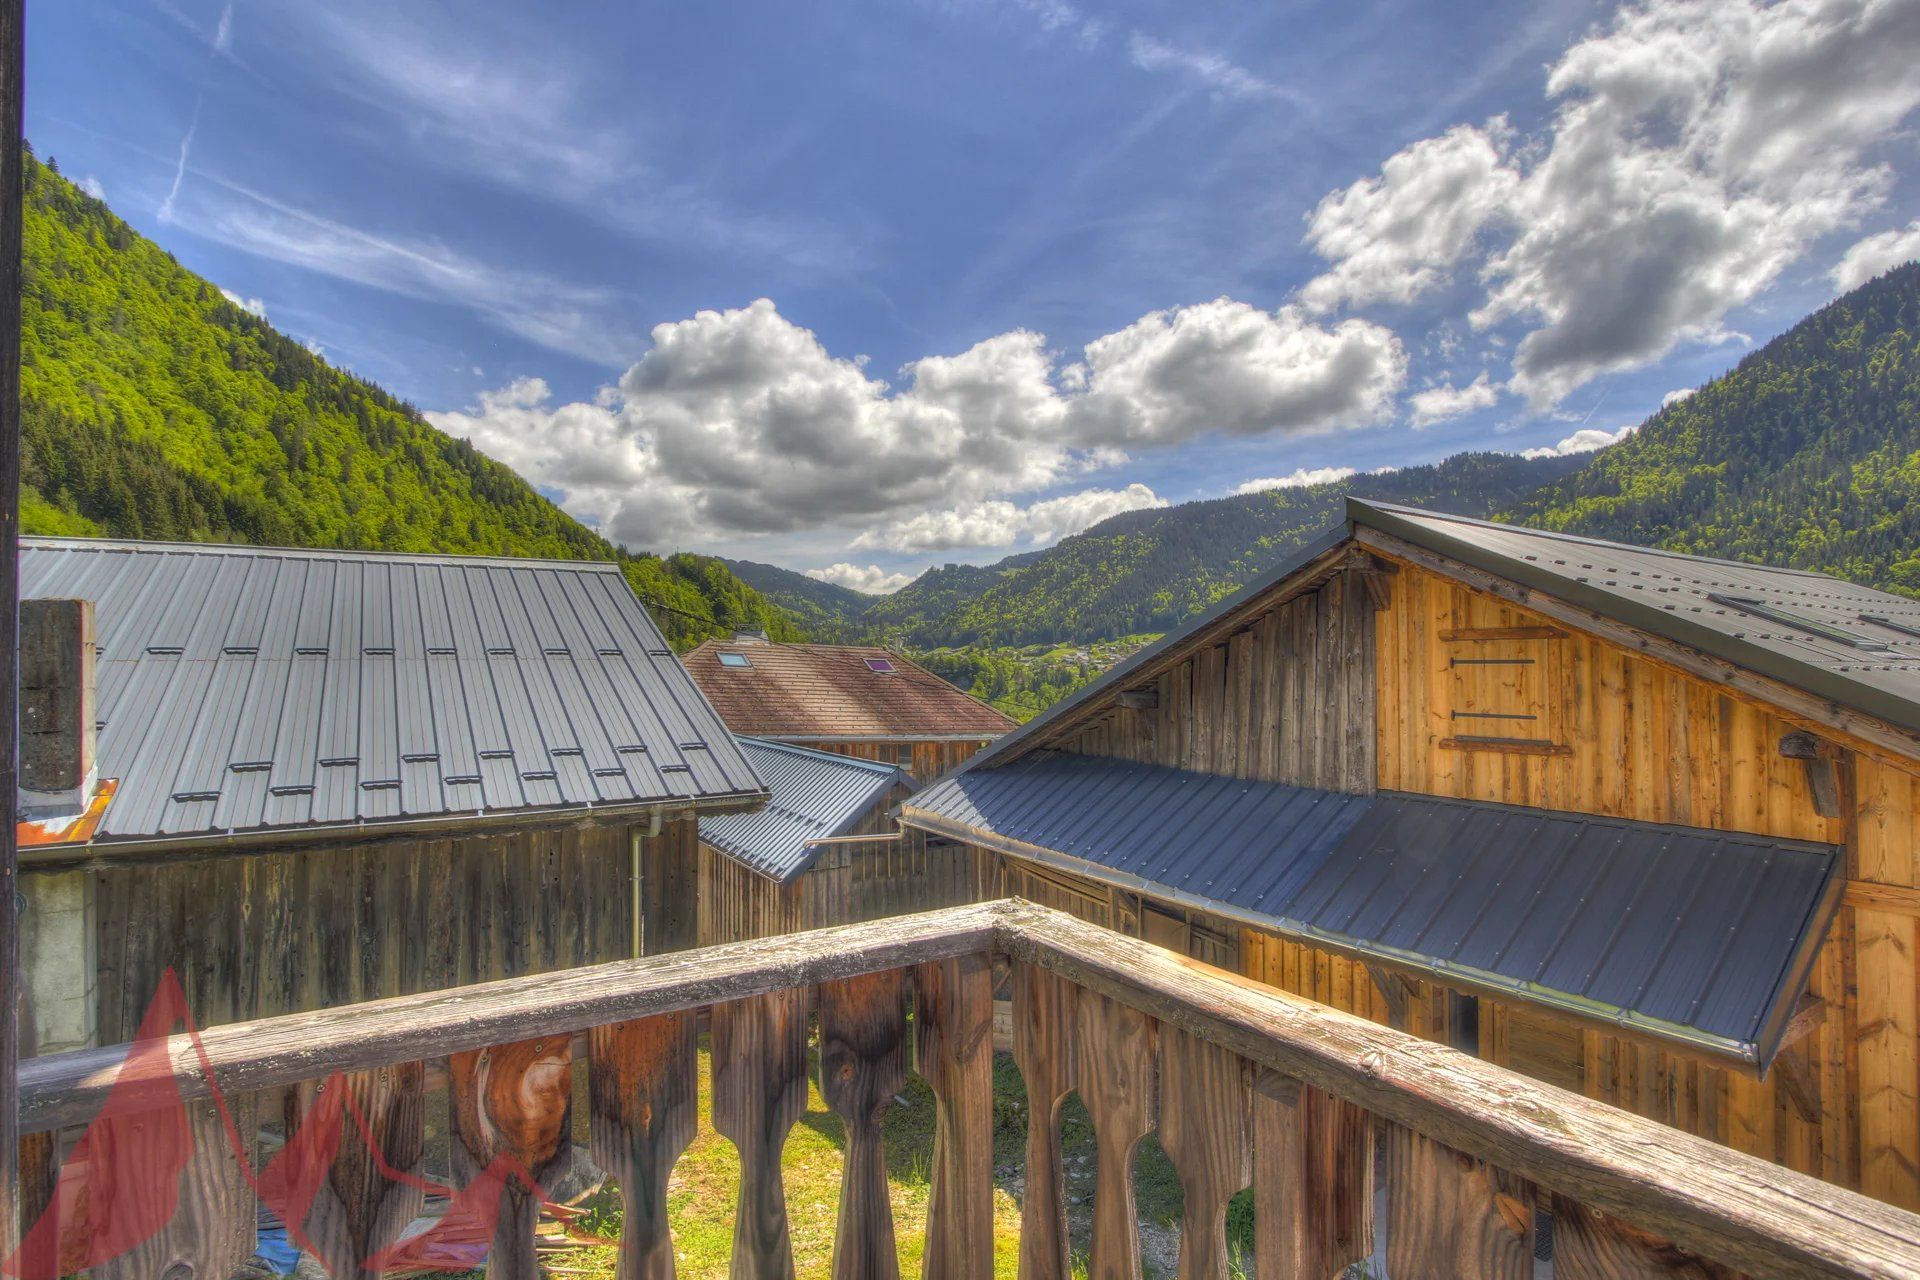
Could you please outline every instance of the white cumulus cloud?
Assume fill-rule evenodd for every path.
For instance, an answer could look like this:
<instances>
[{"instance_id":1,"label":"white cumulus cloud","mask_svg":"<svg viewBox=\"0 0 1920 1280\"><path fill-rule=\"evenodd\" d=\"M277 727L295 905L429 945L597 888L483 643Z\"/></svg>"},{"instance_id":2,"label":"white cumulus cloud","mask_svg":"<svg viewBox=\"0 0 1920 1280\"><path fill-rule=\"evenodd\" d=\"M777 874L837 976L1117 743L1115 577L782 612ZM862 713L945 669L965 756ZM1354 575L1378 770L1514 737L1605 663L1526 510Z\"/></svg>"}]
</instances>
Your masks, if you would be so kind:
<instances>
[{"instance_id":1,"label":"white cumulus cloud","mask_svg":"<svg viewBox=\"0 0 1920 1280\"><path fill-rule=\"evenodd\" d=\"M259 318L264 319L266 315L266 309L263 300L259 298L245 298L234 291L221 287L219 291L224 299L235 307L248 312Z\"/></svg>"},{"instance_id":2,"label":"white cumulus cloud","mask_svg":"<svg viewBox=\"0 0 1920 1280\"><path fill-rule=\"evenodd\" d=\"M1867 236L1850 247L1830 274L1835 286L1843 292L1851 290L1895 267L1920 258L1920 219L1903 228L1890 229Z\"/></svg>"},{"instance_id":3,"label":"white cumulus cloud","mask_svg":"<svg viewBox=\"0 0 1920 1280\"><path fill-rule=\"evenodd\" d=\"M1555 445L1524 449L1520 451L1522 457L1530 459L1588 453L1597 451L1619 442L1637 430L1637 424L1624 426L1612 432L1597 428L1583 428L1562 439Z\"/></svg>"},{"instance_id":4,"label":"white cumulus cloud","mask_svg":"<svg viewBox=\"0 0 1920 1280\"><path fill-rule=\"evenodd\" d=\"M1144 484L1134 483L1121 490L1091 489L1021 506L1006 500L990 500L941 511L924 512L860 534L852 544L856 549L879 548L909 552L926 552L968 547L1008 547L1023 541L1033 546L1046 546L1123 512L1170 505Z\"/></svg>"},{"instance_id":5,"label":"white cumulus cloud","mask_svg":"<svg viewBox=\"0 0 1920 1280\"><path fill-rule=\"evenodd\" d=\"M1910 0L1692 0L1627 5L1605 26L1576 43L1549 69L1545 86L1555 112L1541 135L1523 140L1465 126L1414 144L1387 161L1379 176L1327 197L1311 220L1307 239L1332 265L1302 293L1309 304L1407 302L1450 278L1455 267L1475 258L1486 296L1471 316L1476 326L1519 325L1509 388L1544 409L1595 376L1657 360L1682 342L1715 340L1729 311L1753 298L1822 236L1855 223L1886 198L1893 173L1873 155L1920 103L1920 4Z\"/></svg>"},{"instance_id":6,"label":"white cumulus cloud","mask_svg":"<svg viewBox=\"0 0 1920 1280\"><path fill-rule=\"evenodd\" d=\"M1443 384L1412 395L1408 400L1412 409L1411 423L1416 427L1422 427L1459 417L1471 412L1492 406L1498 401L1501 388L1490 381L1490 375L1483 371L1473 382L1464 387Z\"/></svg>"},{"instance_id":7,"label":"white cumulus cloud","mask_svg":"<svg viewBox=\"0 0 1920 1280\"><path fill-rule=\"evenodd\" d=\"M98 178L89 174L81 179L78 185L82 191L96 200L104 201L106 197L105 188Z\"/></svg>"},{"instance_id":8,"label":"white cumulus cloud","mask_svg":"<svg viewBox=\"0 0 1920 1280\"><path fill-rule=\"evenodd\" d=\"M708 311L654 328L649 347L618 382L589 401L555 406L546 383L527 378L485 394L467 411L429 414L435 424L513 466L619 541L650 546L720 535L774 534L833 525L866 531L870 546L994 545L1056 539L1118 511L1160 502L1145 486L1083 492L1021 505L1010 500L1123 460L1125 447L1172 445L1214 432L1238 435L1323 431L1378 420L1404 381L1405 353L1389 330L1358 320L1320 327L1290 308L1275 314L1226 299L1157 313L1086 345L1079 362L1061 370L1040 333L1015 329L953 355L923 357L902 368L898 387L871 375L861 361L832 355L818 338L764 299L732 311Z\"/></svg>"},{"instance_id":9,"label":"white cumulus cloud","mask_svg":"<svg viewBox=\"0 0 1920 1280\"><path fill-rule=\"evenodd\" d=\"M1683 401L1691 397L1696 392L1697 388L1688 387L1679 388L1669 392L1662 398L1661 407L1664 408Z\"/></svg>"},{"instance_id":10,"label":"white cumulus cloud","mask_svg":"<svg viewBox=\"0 0 1920 1280\"><path fill-rule=\"evenodd\" d=\"M1386 161L1380 174L1325 196L1309 218L1307 242L1334 266L1302 288L1301 297L1314 310L1326 310L1341 304L1406 303L1448 278L1451 269L1466 256L1485 226L1512 196L1520 176L1507 165L1504 152L1508 130L1498 119L1485 129L1460 124L1439 137L1419 141Z\"/></svg>"},{"instance_id":11,"label":"white cumulus cloud","mask_svg":"<svg viewBox=\"0 0 1920 1280\"><path fill-rule=\"evenodd\" d=\"M1234 495L1244 495L1276 489L1307 487L1338 482L1358 474L1358 469L1351 467L1330 466L1315 468L1299 468L1285 476L1247 480L1233 489Z\"/></svg>"},{"instance_id":12,"label":"white cumulus cloud","mask_svg":"<svg viewBox=\"0 0 1920 1280\"><path fill-rule=\"evenodd\" d=\"M859 566L845 562L838 562L826 567L804 570L805 576L821 581L835 584L868 594L890 594L899 590L913 580L914 575L901 572L890 572L876 565Z\"/></svg>"}]
</instances>

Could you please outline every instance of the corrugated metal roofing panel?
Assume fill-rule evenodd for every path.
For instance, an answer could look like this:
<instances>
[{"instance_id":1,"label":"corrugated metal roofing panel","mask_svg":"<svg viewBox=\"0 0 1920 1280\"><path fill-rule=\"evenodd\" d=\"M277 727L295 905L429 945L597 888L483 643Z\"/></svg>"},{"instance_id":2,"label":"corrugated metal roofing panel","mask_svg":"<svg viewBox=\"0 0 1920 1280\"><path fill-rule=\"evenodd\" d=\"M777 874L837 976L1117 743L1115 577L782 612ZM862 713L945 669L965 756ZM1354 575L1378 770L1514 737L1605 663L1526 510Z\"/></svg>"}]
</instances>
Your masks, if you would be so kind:
<instances>
[{"instance_id":1,"label":"corrugated metal roofing panel","mask_svg":"<svg viewBox=\"0 0 1920 1280\"><path fill-rule=\"evenodd\" d=\"M1795 964L1823 929L1842 859L1832 846L1397 793L1357 796L1227 778L1104 758L1037 752L996 768L962 771L933 784L902 807L908 823L1009 848L1044 851L1089 874L1303 937L1456 976L1467 982L1764 1062L1773 1050L1766 1038L1792 1000Z\"/></svg>"},{"instance_id":2,"label":"corrugated metal roofing panel","mask_svg":"<svg viewBox=\"0 0 1920 1280\"><path fill-rule=\"evenodd\" d=\"M546 807L751 798L762 791L750 765L678 663L649 659L646 680L633 680L624 653L667 648L615 566L588 562L514 561L83 540L23 539L23 584L28 597L94 599L99 663L99 770L121 783L95 843L235 835ZM649 761L656 755L673 764L697 754L701 767L663 774Z\"/></svg>"},{"instance_id":3,"label":"corrugated metal roofing panel","mask_svg":"<svg viewBox=\"0 0 1920 1280\"><path fill-rule=\"evenodd\" d=\"M775 742L741 738L736 747L769 789L767 807L754 812L710 815L700 818L700 836L704 842L760 874L785 884L804 872L816 859L820 848L813 841L848 833L900 786L911 785L906 774L894 766Z\"/></svg>"}]
</instances>

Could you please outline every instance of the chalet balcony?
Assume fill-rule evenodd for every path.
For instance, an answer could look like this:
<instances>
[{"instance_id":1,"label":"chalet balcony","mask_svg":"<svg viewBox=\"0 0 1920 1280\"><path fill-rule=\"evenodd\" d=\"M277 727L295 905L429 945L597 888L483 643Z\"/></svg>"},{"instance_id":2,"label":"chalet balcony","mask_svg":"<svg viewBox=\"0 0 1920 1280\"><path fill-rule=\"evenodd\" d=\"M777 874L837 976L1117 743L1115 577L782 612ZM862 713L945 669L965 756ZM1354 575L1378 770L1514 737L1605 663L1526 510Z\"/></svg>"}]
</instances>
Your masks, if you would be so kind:
<instances>
[{"instance_id":1,"label":"chalet balcony","mask_svg":"<svg viewBox=\"0 0 1920 1280\"><path fill-rule=\"evenodd\" d=\"M492 1276L538 1276L536 1189L567 1160L574 1060L588 1061L591 1149L626 1201L618 1264L621 1280L675 1275L667 1179L697 1127L696 1028L710 1018L713 1128L738 1146L742 1171L733 1238L734 1277L793 1275L781 1151L806 1102L811 1039L817 1033L821 1091L848 1136L831 1270L842 1280L898 1274L879 1120L915 1070L937 1108L923 1274L943 1280L994 1275L993 1057L995 993L1011 998L1013 1052L1029 1096L1017 1272L1046 1279L1071 1275L1059 1123L1062 1101L1077 1091L1098 1139L1086 1275L1140 1276L1141 1249L1130 1167L1142 1138L1154 1132L1183 1186L1181 1276L1330 1277L1365 1259L1369 1276L1418 1277L1654 1277L1920 1275L1920 1218L1399 1032L1276 991L1045 908L1004 901L213 1028L201 1034L29 1060L20 1071L27 1223L52 1199L53 1131L91 1125L86 1193L61 1199L92 1231L29 1234L16 1274L226 1278L252 1253L258 1201L279 1210L334 1276L366 1276L393 1267L402 1233L421 1211L424 1094L450 1089L451 1154L461 1210L490 1225ZM1254 1256L1230 1260L1225 1226L1230 1199L1252 1188ZM269 1116L286 1120L279 1155L259 1170L240 1156ZM1536 1223L1554 1221L1550 1265L1536 1258Z\"/></svg>"}]
</instances>

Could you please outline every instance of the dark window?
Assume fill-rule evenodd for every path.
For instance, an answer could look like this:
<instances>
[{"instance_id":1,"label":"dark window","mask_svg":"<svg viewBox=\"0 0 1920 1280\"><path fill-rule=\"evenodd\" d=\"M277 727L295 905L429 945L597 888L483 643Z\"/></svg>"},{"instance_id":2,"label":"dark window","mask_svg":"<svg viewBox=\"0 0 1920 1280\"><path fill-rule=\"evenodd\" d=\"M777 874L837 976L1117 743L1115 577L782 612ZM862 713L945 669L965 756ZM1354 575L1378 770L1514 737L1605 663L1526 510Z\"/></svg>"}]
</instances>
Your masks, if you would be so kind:
<instances>
[{"instance_id":1,"label":"dark window","mask_svg":"<svg viewBox=\"0 0 1920 1280\"><path fill-rule=\"evenodd\" d=\"M1463 1052L1478 1055L1480 1049L1479 1004L1476 996L1449 991L1447 995L1447 1008L1451 1046Z\"/></svg>"},{"instance_id":2,"label":"dark window","mask_svg":"<svg viewBox=\"0 0 1920 1280\"><path fill-rule=\"evenodd\" d=\"M719 664L725 667L738 668L746 668L752 665L747 655L743 653L722 651L717 656Z\"/></svg>"},{"instance_id":3,"label":"dark window","mask_svg":"<svg viewBox=\"0 0 1920 1280\"><path fill-rule=\"evenodd\" d=\"M887 674L893 673L897 670L894 665L888 658L870 658L864 659L867 666L872 672Z\"/></svg>"}]
</instances>

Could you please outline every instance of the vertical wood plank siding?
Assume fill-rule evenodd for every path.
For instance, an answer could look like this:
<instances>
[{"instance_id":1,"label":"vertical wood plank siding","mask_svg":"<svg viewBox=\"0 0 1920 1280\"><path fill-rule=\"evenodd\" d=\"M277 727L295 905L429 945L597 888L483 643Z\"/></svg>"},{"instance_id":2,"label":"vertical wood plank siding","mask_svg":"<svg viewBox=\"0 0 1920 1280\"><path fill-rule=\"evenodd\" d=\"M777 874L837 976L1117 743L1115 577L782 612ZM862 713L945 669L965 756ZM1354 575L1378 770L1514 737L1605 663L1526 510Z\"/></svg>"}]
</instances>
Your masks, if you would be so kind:
<instances>
[{"instance_id":1,"label":"vertical wood plank siding","mask_svg":"<svg viewBox=\"0 0 1920 1280\"><path fill-rule=\"evenodd\" d=\"M1160 674L1153 684L1157 703L1151 710L1112 709L1056 745L1065 750L1238 777L1361 793L1374 790L1374 612L1366 588L1347 574L1336 574L1323 586L1248 620L1244 626Z\"/></svg>"},{"instance_id":2,"label":"vertical wood plank siding","mask_svg":"<svg viewBox=\"0 0 1920 1280\"><path fill-rule=\"evenodd\" d=\"M908 831L898 840L830 846L808 871L787 884L777 884L704 844L699 849L699 942L704 946L870 920L986 900L994 896L983 883L974 857L966 846L928 840L922 832ZM883 806L862 823L861 833L886 833L895 829Z\"/></svg>"},{"instance_id":3,"label":"vertical wood plank siding","mask_svg":"<svg viewBox=\"0 0 1920 1280\"><path fill-rule=\"evenodd\" d=\"M148 866L118 866L93 872L98 903L99 1033L103 1044L130 1040L167 966L177 970L199 1025L215 1025L623 958L632 953L630 832L623 828L595 827L234 856ZM685 821L666 824L664 840L693 826Z\"/></svg>"},{"instance_id":4,"label":"vertical wood plank siding","mask_svg":"<svg viewBox=\"0 0 1920 1280\"><path fill-rule=\"evenodd\" d=\"M980 740L892 742L854 741L808 741L801 744L811 748L861 759L901 765L917 783L925 784L934 780L978 753L991 739ZM908 753L903 759L902 748Z\"/></svg>"}]
</instances>

